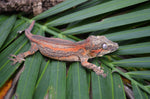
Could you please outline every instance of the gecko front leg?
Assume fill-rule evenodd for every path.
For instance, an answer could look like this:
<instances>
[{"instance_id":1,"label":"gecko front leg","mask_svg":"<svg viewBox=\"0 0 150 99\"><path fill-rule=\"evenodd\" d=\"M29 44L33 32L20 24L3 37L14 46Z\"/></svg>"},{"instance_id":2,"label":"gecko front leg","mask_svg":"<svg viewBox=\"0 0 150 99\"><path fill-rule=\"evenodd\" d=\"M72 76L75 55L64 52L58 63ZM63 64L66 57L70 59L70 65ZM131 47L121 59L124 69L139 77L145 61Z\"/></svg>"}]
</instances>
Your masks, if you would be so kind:
<instances>
[{"instance_id":1,"label":"gecko front leg","mask_svg":"<svg viewBox=\"0 0 150 99\"><path fill-rule=\"evenodd\" d=\"M38 49L38 48L37 44L33 43L31 43L31 47L29 51L22 53L21 53L16 56L17 55L12 55L10 56L14 57L9 59L13 61L12 65L16 64L17 62L21 63L21 62L26 60L24 58L35 53Z\"/></svg>"},{"instance_id":2,"label":"gecko front leg","mask_svg":"<svg viewBox=\"0 0 150 99\"><path fill-rule=\"evenodd\" d=\"M103 71L100 67L98 67L94 64L88 62L88 58L85 58L81 57L80 59L82 66L87 67L85 68L91 69L98 75L103 75L101 76L106 77L106 74L104 73L104 69Z\"/></svg>"}]
</instances>

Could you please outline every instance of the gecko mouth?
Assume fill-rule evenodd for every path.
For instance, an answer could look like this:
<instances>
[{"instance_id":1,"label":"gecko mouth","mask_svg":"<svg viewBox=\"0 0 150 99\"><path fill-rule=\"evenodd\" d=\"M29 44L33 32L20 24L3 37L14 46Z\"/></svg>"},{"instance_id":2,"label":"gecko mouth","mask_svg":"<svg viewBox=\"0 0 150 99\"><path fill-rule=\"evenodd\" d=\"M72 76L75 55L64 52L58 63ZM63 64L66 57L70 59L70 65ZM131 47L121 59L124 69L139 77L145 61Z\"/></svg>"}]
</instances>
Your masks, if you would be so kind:
<instances>
[{"instance_id":1,"label":"gecko mouth","mask_svg":"<svg viewBox=\"0 0 150 99\"><path fill-rule=\"evenodd\" d=\"M98 52L96 56L97 58L99 56L101 52Z\"/></svg>"}]
</instances>

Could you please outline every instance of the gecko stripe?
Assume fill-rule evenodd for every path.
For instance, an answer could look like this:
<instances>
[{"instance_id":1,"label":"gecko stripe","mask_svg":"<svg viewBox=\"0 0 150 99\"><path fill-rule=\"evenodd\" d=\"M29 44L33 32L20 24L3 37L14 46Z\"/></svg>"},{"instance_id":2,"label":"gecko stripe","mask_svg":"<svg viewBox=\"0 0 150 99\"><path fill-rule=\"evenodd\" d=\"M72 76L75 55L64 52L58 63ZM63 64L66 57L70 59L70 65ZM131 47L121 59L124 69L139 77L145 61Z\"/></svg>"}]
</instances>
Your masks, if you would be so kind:
<instances>
[{"instance_id":1,"label":"gecko stripe","mask_svg":"<svg viewBox=\"0 0 150 99\"><path fill-rule=\"evenodd\" d=\"M77 50L79 51L73 52L71 51L67 52L59 50L59 51L54 50L46 47L42 48L44 47L39 47L40 52L45 55L47 55L51 57L65 57L69 56L76 55L79 53L84 53L84 50L82 49Z\"/></svg>"}]
</instances>

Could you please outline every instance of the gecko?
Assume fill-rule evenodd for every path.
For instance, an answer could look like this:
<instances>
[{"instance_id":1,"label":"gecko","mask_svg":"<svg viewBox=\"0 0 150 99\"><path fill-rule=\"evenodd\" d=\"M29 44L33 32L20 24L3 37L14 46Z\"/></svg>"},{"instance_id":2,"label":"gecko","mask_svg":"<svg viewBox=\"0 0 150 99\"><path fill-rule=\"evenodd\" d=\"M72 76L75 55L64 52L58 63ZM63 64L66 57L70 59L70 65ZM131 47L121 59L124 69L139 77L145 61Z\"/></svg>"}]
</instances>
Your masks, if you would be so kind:
<instances>
[{"instance_id":1,"label":"gecko","mask_svg":"<svg viewBox=\"0 0 150 99\"><path fill-rule=\"evenodd\" d=\"M35 23L35 21L33 21L30 25L25 31L25 33L26 37L30 40L31 44L31 48L27 51L23 53L21 53L16 56L17 55L10 55L13 56L9 59L14 62L12 64L12 65L16 64L18 62L20 63L25 60L26 57L33 54L39 50L41 54L47 57L58 60L65 61L80 61L83 67L85 67L89 69L92 69L97 75L101 75L106 78L106 74L105 74L103 69L99 66L96 66L96 65L89 62L88 61L89 59L97 57L101 57L106 54L111 53L115 51L119 48L119 45L117 43L113 42L105 37L106 36L96 36L92 35L90 36L86 39L81 41L75 42L58 38L46 37L32 34L31 31Z\"/></svg>"}]
</instances>

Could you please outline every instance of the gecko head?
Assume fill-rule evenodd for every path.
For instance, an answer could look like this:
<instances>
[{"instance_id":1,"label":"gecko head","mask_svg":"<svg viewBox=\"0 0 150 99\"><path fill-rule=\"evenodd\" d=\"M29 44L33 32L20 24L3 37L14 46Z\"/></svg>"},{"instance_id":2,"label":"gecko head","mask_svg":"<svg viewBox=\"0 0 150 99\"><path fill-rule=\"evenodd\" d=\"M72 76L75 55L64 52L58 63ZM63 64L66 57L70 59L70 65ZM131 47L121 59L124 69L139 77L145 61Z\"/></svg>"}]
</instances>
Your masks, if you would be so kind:
<instances>
[{"instance_id":1,"label":"gecko head","mask_svg":"<svg viewBox=\"0 0 150 99\"><path fill-rule=\"evenodd\" d=\"M96 56L100 57L106 54L111 53L117 50L119 47L117 43L113 42L105 37L106 36L90 36L89 38L92 45L91 51L95 53Z\"/></svg>"}]
</instances>

